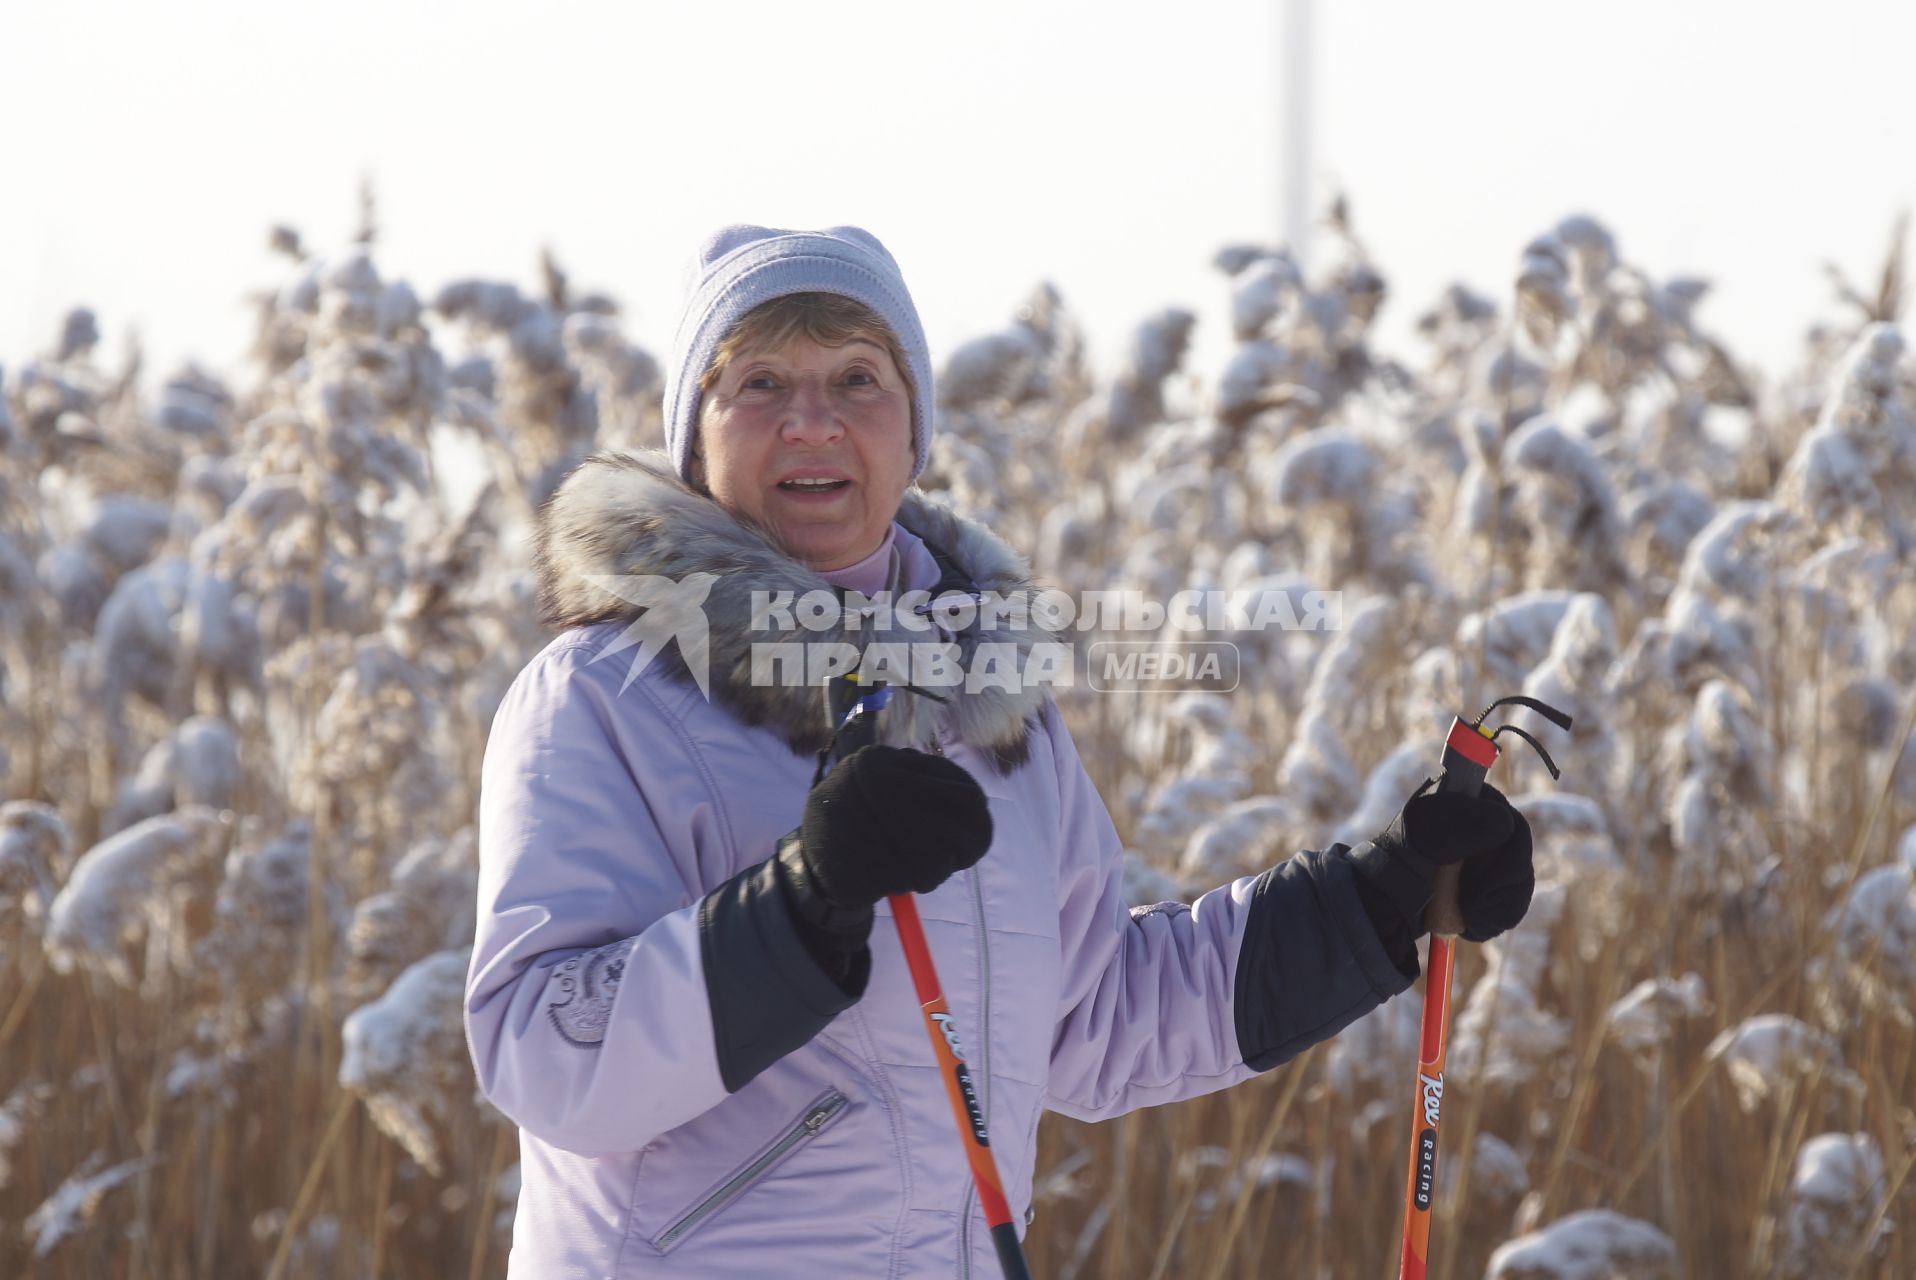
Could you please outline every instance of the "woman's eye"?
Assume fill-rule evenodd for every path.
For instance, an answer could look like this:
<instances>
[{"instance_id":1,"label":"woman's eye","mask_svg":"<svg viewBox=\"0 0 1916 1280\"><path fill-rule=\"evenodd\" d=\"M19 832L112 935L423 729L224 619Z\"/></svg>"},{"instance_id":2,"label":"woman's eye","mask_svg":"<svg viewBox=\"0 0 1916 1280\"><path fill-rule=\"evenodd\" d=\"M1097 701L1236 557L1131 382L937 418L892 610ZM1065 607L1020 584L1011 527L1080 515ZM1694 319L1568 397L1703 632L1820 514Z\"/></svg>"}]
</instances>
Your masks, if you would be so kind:
<instances>
[{"instance_id":1,"label":"woman's eye","mask_svg":"<svg viewBox=\"0 0 1916 1280\"><path fill-rule=\"evenodd\" d=\"M769 375L761 374L756 374L747 378L741 386L745 389L770 389L774 385L773 380Z\"/></svg>"},{"instance_id":2,"label":"woman's eye","mask_svg":"<svg viewBox=\"0 0 1916 1280\"><path fill-rule=\"evenodd\" d=\"M875 381L870 373L861 369L856 369L849 372L846 376L848 381L856 380L855 385L872 385Z\"/></svg>"}]
</instances>

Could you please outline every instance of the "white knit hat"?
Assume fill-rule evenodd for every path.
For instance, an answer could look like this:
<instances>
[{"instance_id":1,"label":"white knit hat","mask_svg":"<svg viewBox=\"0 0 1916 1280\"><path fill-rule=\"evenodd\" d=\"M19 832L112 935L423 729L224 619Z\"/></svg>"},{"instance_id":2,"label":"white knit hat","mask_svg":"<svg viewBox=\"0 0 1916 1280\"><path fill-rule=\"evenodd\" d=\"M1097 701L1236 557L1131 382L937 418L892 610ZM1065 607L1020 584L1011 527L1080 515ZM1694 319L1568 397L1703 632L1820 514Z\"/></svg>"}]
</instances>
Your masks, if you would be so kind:
<instances>
[{"instance_id":1,"label":"white knit hat","mask_svg":"<svg viewBox=\"0 0 1916 1280\"><path fill-rule=\"evenodd\" d=\"M933 420L933 379L928 347L918 315L895 261L875 235L855 226L837 226L818 231L795 231L740 224L724 227L704 240L688 273L686 297L667 363L664 396L664 423L667 449L680 476L688 481L701 397L699 383L723 339L746 313L767 300L800 292L821 292L849 297L871 308L890 328L906 358L914 390L912 417L915 479L926 464Z\"/></svg>"}]
</instances>

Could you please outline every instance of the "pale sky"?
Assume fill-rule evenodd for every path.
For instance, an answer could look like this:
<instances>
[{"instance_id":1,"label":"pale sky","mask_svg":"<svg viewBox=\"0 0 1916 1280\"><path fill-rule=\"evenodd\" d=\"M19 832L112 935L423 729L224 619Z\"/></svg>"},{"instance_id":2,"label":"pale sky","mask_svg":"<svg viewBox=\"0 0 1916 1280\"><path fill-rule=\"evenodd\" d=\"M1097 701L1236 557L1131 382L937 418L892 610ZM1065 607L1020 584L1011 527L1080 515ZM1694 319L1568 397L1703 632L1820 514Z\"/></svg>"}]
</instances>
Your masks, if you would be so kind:
<instances>
[{"instance_id":1,"label":"pale sky","mask_svg":"<svg viewBox=\"0 0 1916 1280\"><path fill-rule=\"evenodd\" d=\"M380 267L428 296L451 277L481 276L534 284L539 246L550 244L577 284L615 295L634 339L663 355L684 261L704 231L733 220L791 227L864 224L890 245L913 289L936 355L1003 324L1037 280L1052 279L1087 330L1102 369L1137 319L1173 303L1200 314L1198 370L1210 375L1225 346L1224 281L1207 264L1221 242L1282 238L1283 5L1242 0L817 4L469 3L345 0L317 5L16 0L0 23L0 364L12 370L47 346L69 304L95 308L111 359L137 325L156 373L190 354L230 372L251 333L244 295L284 276L263 246L271 223L296 225L316 249L336 248L353 227L360 175L373 179L381 211ZM1828 304L1824 260L1873 276L1898 209L1916 201L1906 84L1916 7L1891 0L1827 0L1818 6L1633 0L1570 7L1506 0L1316 4L1313 117L1315 201L1341 189L1392 288L1383 325L1386 348L1416 357L1410 323L1452 278L1503 299L1523 243L1573 210L1605 220L1627 257L1658 275L1702 274L1718 284L1699 315L1742 355L1775 367Z\"/></svg>"}]
</instances>

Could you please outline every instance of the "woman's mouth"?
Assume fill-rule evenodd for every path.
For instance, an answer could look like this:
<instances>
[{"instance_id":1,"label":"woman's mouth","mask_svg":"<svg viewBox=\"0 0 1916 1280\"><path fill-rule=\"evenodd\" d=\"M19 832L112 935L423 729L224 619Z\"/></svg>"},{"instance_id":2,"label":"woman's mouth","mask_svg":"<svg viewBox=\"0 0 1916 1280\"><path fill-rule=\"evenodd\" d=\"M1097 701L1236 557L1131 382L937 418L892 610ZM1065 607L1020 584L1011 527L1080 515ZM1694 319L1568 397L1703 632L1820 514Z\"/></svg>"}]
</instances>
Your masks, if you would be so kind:
<instances>
[{"instance_id":1,"label":"woman's mouth","mask_svg":"<svg viewBox=\"0 0 1916 1280\"><path fill-rule=\"evenodd\" d=\"M814 480L782 480L777 486L781 491L803 497L819 497L836 493L850 486L851 480Z\"/></svg>"}]
</instances>

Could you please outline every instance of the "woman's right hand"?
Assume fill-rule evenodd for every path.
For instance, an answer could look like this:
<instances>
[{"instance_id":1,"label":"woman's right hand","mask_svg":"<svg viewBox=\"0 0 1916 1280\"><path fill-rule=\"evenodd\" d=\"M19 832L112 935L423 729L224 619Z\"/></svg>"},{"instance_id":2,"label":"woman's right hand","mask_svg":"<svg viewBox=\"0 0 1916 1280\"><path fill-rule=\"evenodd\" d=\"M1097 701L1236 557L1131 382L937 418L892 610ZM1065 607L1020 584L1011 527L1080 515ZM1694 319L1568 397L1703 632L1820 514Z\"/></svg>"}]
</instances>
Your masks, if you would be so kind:
<instances>
[{"instance_id":1,"label":"woman's right hand","mask_svg":"<svg viewBox=\"0 0 1916 1280\"><path fill-rule=\"evenodd\" d=\"M809 792L800 829L799 852L814 889L836 909L858 913L897 893L929 893L953 874L977 864L991 844L993 829L986 795L967 771L949 759L908 748L865 746L843 759Z\"/></svg>"}]
</instances>

